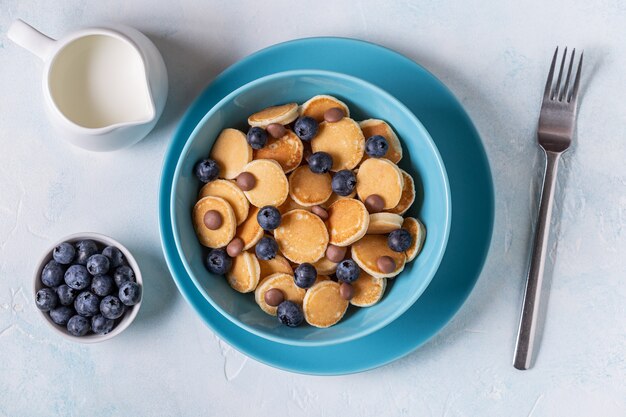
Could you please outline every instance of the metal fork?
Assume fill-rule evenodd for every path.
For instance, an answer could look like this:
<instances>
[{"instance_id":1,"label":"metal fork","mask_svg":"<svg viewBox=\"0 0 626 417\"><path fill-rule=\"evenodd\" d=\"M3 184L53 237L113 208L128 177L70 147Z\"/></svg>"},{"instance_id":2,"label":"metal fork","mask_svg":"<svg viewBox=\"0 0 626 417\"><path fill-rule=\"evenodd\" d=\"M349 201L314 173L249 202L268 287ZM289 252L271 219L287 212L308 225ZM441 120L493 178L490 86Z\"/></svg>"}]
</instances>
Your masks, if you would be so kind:
<instances>
[{"instance_id":1,"label":"metal fork","mask_svg":"<svg viewBox=\"0 0 626 417\"><path fill-rule=\"evenodd\" d=\"M525 370L531 368L534 348L548 240L558 165L561 156L570 146L576 123L577 105L583 57L581 53L576 72L574 83L570 86L575 57L575 48L571 54L565 79L563 75L567 56L567 47L564 51L556 83L553 82L558 53L558 46L554 53L543 97L537 132L539 146L544 150L546 158L545 170L531 260L527 280L513 363L514 367L520 370Z\"/></svg>"}]
</instances>

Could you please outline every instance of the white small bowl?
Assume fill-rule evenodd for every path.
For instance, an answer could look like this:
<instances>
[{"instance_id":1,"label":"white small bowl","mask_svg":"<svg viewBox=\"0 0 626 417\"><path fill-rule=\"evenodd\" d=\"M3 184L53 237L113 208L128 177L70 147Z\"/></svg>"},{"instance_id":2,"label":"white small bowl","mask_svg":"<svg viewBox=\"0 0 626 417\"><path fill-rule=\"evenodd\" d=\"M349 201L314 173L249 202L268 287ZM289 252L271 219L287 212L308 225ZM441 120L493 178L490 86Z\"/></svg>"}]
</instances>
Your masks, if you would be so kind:
<instances>
[{"instance_id":1,"label":"white small bowl","mask_svg":"<svg viewBox=\"0 0 626 417\"><path fill-rule=\"evenodd\" d=\"M134 271L136 282L141 286L142 294L142 298L139 303L127 309L119 323L115 326L111 332L105 335L90 334L80 337L71 335L65 327L58 325L51 320L48 312L44 311L38 310L45 320L56 333L69 340L76 342L88 344L102 342L111 339L125 330L133 321L137 315L143 299L143 285L141 272L136 261L128 249L119 242L112 238L101 234L88 232L69 235L63 238L54 243L44 254L40 260L34 274L33 283L33 303L37 291L45 287L41 281L41 274L44 267L52 258L53 249L59 244L64 242L75 243L79 241L89 239L94 241L102 248L106 246L115 246L122 252L128 264Z\"/></svg>"}]
</instances>

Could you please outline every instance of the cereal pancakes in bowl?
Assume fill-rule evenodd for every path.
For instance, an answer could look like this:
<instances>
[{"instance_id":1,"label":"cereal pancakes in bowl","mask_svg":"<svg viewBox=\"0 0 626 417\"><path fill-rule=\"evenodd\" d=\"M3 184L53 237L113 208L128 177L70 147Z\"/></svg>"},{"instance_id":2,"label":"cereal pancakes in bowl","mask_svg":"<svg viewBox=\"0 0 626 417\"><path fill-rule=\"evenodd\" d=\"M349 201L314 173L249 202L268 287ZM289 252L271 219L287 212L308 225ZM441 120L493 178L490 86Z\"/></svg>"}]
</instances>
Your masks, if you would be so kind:
<instances>
[{"instance_id":1,"label":"cereal pancakes in bowl","mask_svg":"<svg viewBox=\"0 0 626 417\"><path fill-rule=\"evenodd\" d=\"M182 153L172 191L172 210L176 244L188 274L213 307L239 326L265 338L294 345L326 345L354 339L379 329L404 312L424 291L436 271L444 251L449 231L450 198L445 170L430 137L416 118L400 103L378 88L353 77L322 71L291 71L258 79L228 95L200 122Z\"/></svg>"}]
</instances>

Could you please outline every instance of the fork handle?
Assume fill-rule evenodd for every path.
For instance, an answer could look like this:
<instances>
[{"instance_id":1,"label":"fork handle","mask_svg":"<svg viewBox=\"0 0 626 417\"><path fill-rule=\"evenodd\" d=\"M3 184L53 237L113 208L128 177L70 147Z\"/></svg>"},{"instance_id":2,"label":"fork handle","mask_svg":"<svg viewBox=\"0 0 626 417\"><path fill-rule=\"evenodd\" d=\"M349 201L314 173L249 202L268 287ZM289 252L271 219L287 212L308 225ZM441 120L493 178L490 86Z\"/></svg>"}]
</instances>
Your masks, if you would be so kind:
<instances>
[{"instance_id":1,"label":"fork handle","mask_svg":"<svg viewBox=\"0 0 626 417\"><path fill-rule=\"evenodd\" d=\"M534 346L539 310L547 248L552 213L554 192L556 181L560 153L546 151L546 164L534 241L520 321L513 363L514 367L520 370L528 370L532 364Z\"/></svg>"}]
</instances>

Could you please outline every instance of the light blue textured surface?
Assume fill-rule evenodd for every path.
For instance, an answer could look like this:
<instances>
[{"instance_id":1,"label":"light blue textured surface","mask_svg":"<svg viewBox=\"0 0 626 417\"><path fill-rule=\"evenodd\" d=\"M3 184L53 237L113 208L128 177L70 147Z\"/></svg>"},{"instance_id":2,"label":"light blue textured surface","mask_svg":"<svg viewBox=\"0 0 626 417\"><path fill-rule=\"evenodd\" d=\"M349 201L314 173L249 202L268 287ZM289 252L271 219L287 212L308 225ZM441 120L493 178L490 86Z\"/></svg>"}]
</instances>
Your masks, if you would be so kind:
<instances>
[{"instance_id":1,"label":"light blue textured surface","mask_svg":"<svg viewBox=\"0 0 626 417\"><path fill-rule=\"evenodd\" d=\"M626 179L623 105L624 87L626 7L618 0L499 2L407 1L384 5L379 1L297 4L286 0L253 3L188 1L154 2L57 2L4 0L0 1L0 339L0 416L75 415L266 415L272 413L326 415L335 414L457 416L622 416L626 414L626 288L622 274L625 269ZM466 306L442 333L413 355L382 369L354 376L326 378L287 374L247 360L214 338L177 293L162 260L157 227L157 189L162 156L179 116L202 87L223 68L257 49L283 40L314 35L339 35L366 39L397 49L435 73L457 94L481 132L493 168L498 198L494 240L486 268ZM146 32L161 49L170 73L170 98L163 117L150 137L125 152L98 156L65 146L49 128L41 104L40 65L3 36L11 20L20 17L53 36L73 27L117 20ZM66 233L92 229L120 238L137 256L146 280L146 298L136 322L122 335L106 344L87 347L64 342L55 336L36 315L27 293L35 260L51 240ZM565 159L556 204L559 211L550 254L555 263L548 319L538 362L534 370L521 374L510 365L528 252L531 217L535 210L540 157L533 142L541 90L553 46L567 43L586 50L585 83L576 147Z\"/></svg>"}]
</instances>

